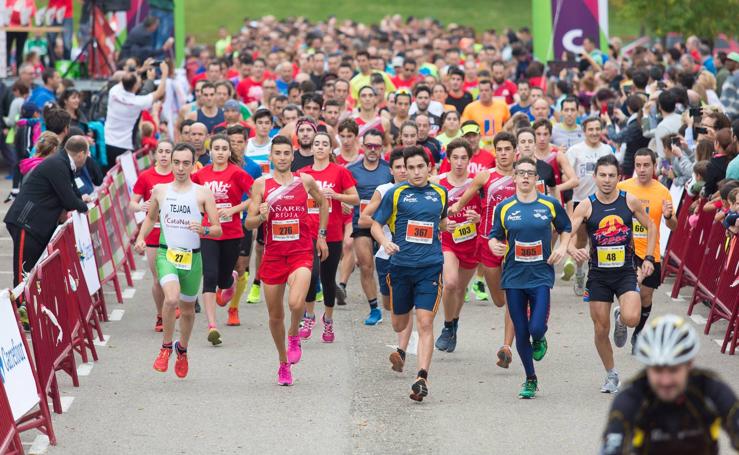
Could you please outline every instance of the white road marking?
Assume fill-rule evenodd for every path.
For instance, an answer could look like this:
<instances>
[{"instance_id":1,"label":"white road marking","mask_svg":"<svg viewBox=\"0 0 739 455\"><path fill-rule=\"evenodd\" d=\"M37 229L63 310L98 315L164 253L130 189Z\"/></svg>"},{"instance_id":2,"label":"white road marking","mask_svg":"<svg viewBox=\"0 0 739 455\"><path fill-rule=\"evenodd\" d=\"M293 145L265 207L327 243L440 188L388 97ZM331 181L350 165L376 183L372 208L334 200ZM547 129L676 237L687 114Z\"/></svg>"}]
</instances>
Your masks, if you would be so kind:
<instances>
[{"instance_id":1,"label":"white road marking","mask_svg":"<svg viewBox=\"0 0 739 455\"><path fill-rule=\"evenodd\" d=\"M122 318L125 312L125 310L121 309L115 309L113 310L112 310L109 316L109 321L120 321Z\"/></svg>"},{"instance_id":2,"label":"white road marking","mask_svg":"<svg viewBox=\"0 0 739 455\"><path fill-rule=\"evenodd\" d=\"M78 376L89 376L94 365L93 361L87 363L82 363L78 365L77 372Z\"/></svg>"},{"instance_id":3,"label":"white road marking","mask_svg":"<svg viewBox=\"0 0 739 455\"><path fill-rule=\"evenodd\" d=\"M702 316L697 314L694 314L689 317L693 320L693 322L696 324L700 326L704 326L706 323L706 318Z\"/></svg>"},{"instance_id":4,"label":"white road marking","mask_svg":"<svg viewBox=\"0 0 739 455\"><path fill-rule=\"evenodd\" d=\"M130 288L130 287L123 290L122 295L123 299L131 299L134 297L136 290L136 288Z\"/></svg>"},{"instance_id":5,"label":"white road marking","mask_svg":"<svg viewBox=\"0 0 739 455\"><path fill-rule=\"evenodd\" d=\"M94 341L94 345L104 347L106 346L108 341L109 341L111 336L109 335L105 336L103 341L98 340L100 339L95 339Z\"/></svg>"},{"instance_id":6,"label":"white road marking","mask_svg":"<svg viewBox=\"0 0 739 455\"><path fill-rule=\"evenodd\" d=\"M49 439L47 435L37 435L28 451L28 455L41 455L46 453L50 444Z\"/></svg>"},{"instance_id":7,"label":"white road marking","mask_svg":"<svg viewBox=\"0 0 739 455\"><path fill-rule=\"evenodd\" d=\"M69 409L74 400L74 396L61 396L61 402L62 412L64 413L68 412ZM48 402L50 410L53 412L52 407L53 405L51 401Z\"/></svg>"},{"instance_id":8,"label":"white road marking","mask_svg":"<svg viewBox=\"0 0 739 455\"><path fill-rule=\"evenodd\" d=\"M723 339L714 339L714 341L720 348L723 344ZM727 344L727 348L729 347Z\"/></svg>"},{"instance_id":9,"label":"white road marking","mask_svg":"<svg viewBox=\"0 0 739 455\"><path fill-rule=\"evenodd\" d=\"M142 279L145 276L146 270L136 270L131 273L132 277L132 278L134 281L138 281Z\"/></svg>"}]
</instances>

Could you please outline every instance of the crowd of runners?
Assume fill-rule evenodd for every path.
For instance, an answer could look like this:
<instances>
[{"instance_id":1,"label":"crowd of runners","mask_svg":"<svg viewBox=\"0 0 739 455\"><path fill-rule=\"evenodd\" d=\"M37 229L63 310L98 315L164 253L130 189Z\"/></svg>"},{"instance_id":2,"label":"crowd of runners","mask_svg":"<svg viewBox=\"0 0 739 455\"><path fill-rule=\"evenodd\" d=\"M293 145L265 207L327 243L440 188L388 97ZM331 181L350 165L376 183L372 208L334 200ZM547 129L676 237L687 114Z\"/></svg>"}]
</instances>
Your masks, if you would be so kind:
<instances>
[{"instance_id":1,"label":"crowd of runners","mask_svg":"<svg viewBox=\"0 0 739 455\"><path fill-rule=\"evenodd\" d=\"M478 40L467 27L442 27L434 21L392 17L373 28L354 23L251 20L234 37L223 34L214 48L190 44L185 70L168 82L191 98L155 116L160 137L154 153L156 165L140 175L130 208L148 213L136 242L136 250L147 254L153 275L154 329L164 335L153 369L166 373L173 353L175 375L186 378L194 318L203 306L208 322L208 333L195 333L215 346L230 341L220 325L239 326L239 305L265 303L277 354L277 383L290 386L308 340L332 343L346 338L349 328L335 324L334 306L366 304L366 331L389 318L397 337L397 349L389 353L389 368L397 372L414 369L410 398L421 402L428 395L432 357L464 349L463 308L471 300L491 304L491 324L504 327L497 352L497 366L508 369L517 356L526 372L518 397L533 399L540 387L535 365L546 357L551 294L556 279L572 283L573 296L588 304L594 332L594 354L602 360L604 380L592 389L614 394L623 388L611 346L628 349L649 367L643 382L656 388L652 375L683 368L682 391L689 381L721 402L717 408L689 418L702 422L715 416L738 445L737 401L730 389L709 374L689 369L698 347L695 332L676 316L649 320L654 292L661 285L660 228L677 228L677 201L673 201L669 186L687 186L732 221L739 196L736 121L739 53L714 58L694 36L672 49L638 47L624 56L616 39L605 54L585 38L582 54L562 68L532 60L528 30L501 34L486 30ZM672 400L658 392L635 391L632 384L614 405L625 418L610 418L603 452L619 454L626 438L638 439L630 419L649 421L637 408L646 399ZM413 330L418 332L417 365L408 367L406 353ZM361 303L347 297L352 274L361 286ZM441 306L444 327L435 335L435 318ZM730 235L739 230L735 221L726 225ZM705 444L689 434L685 444ZM173 339L179 318L179 340Z\"/></svg>"}]
</instances>

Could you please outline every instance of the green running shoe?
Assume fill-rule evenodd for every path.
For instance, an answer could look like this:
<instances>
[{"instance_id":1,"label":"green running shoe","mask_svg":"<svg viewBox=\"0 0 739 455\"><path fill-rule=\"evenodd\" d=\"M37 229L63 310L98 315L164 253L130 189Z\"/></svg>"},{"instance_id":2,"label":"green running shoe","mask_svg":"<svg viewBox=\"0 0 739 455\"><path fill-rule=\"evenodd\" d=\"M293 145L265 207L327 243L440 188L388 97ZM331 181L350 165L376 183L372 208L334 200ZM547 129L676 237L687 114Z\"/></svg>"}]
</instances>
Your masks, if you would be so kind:
<instances>
[{"instance_id":1,"label":"green running shoe","mask_svg":"<svg viewBox=\"0 0 739 455\"><path fill-rule=\"evenodd\" d=\"M532 344L533 350L532 356L535 361L539 361L543 359L547 351L547 346L548 348L547 342L545 336L540 340L534 340Z\"/></svg>"},{"instance_id":2,"label":"green running shoe","mask_svg":"<svg viewBox=\"0 0 739 455\"><path fill-rule=\"evenodd\" d=\"M478 302L485 301L489 300L489 296L485 289L485 284L481 281L476 281L473 286L473 290L475 297Z\"/></svg>"},{"instance_id":3,"label":"green running shoe","mask_svg":"<svg viewBox=\"0 0 739 455\"><path fill-rule=\"evenodd\" d=\"M324 294L322 290L321 290L316 293L316 301L324 301Z\"/></svg>"},{"instance_id":4,"label":"green running shoe","mask_svg":"<svg viewBox=\"0 0 739 455\"><path fill-rule=\"evenodd\" d=\"M248 295L247 299L247 303L250 304L255 304L260 302L261 300L260 285L253 284Z\"/></svg>"},{"instance_id":5,"label":"green running shoe","mask_svg":"<svg viewBox=\"0 0 739 455\"><path fill-rule=\"evenodd\" d=\"M571 258L567 258L563 268L563 272L560 278L564 281L570 281L576 270L575 262Z\"/></svg>"},{"instance_id":6,"label":"green running shoe","mask_svg":"<svg viewBox=\"0 0 739 455\"><path fill-rule=\"evenodd\" d=\"M469 290L470 289L466 289L464 300L465 303L468 303L470 301Z\"/></svg>"},{"instance_id":7,"label":"green running shoe","mask_svg":"<svg viewBox=\"0 0 739 455\"><path fill-rule=\"evenodd\" d=\"M518 395L519 399L534 399L538 390L538 379L527 379L525 383L523 383Z\"/></svg>"}]
</instances>

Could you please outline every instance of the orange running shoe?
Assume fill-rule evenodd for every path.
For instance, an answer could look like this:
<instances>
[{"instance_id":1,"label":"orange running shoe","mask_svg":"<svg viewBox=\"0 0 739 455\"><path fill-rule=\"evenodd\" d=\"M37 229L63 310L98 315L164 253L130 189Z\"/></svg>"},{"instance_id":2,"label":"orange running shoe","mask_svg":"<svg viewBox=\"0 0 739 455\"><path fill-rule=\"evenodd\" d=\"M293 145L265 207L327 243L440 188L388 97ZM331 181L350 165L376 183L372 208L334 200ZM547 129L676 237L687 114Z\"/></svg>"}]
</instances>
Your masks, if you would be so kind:
<instances>
[{"instance_id":1,"label":"orange running shoe","mask_svg":"<svg viewBox=\"0 0 739 455\"><path fill-rule=\"evenodd\" d=\"M177 308L176 306L176 311L175 313L176 319L179 319L181 314L179 306Z\"/></svg>"},{"instance_id":2,"label":"orange running shoe","mask_svg":"<svg viewBox=\"0 0 739 455\"><path fill-rule=\"evenodd\" d=\"M155 332L163 332L163 321L161 315L157 315L155 326L154 328Z\"/></svg>"},{"instance_id":3,"label":"orange running shoe","mask_svg":"<svg viewBox=\"0 0 739 455\"><path fill-rule=\"evenodd\" d=\"M187 376L188 370L189 365L188 364L187 352L181 353L178 348L180 347L179 342L175 342L173 347L176 352L177 356L174 367L175 373L179 378L184 378Z\"/></svg>"},{"instance_id":4,"label":"orange running shoe","mask_svg":"<svg viewBox=\"0 0 739 455\"><path fill-rule=\"evenodd\" d=\"M155 361L153 366L156 371L162 372L166 372L168 369L168 363L173 349L161 348L160 352Z\"/></svg>"},{"instance_id":5,"label":"orange running shoe","mask_svg":"<svg viewBox=\"0 0 739 455\"><path fill-rule=\"evenodd\" d=\"M240 321L239 317L238 308L229 308L228 311L228 315L227 326L240 326Z\"/></svg>"}]
</instances>

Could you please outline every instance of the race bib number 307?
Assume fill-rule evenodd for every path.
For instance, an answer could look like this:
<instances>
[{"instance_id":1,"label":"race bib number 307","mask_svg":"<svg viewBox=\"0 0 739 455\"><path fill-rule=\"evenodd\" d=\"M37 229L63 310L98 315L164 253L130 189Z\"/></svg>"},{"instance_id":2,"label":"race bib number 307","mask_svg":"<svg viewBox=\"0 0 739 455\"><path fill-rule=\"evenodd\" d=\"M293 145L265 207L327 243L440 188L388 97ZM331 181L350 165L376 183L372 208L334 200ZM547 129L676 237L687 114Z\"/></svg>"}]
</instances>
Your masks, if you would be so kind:
<instances>
[{"instance_id":1,"label":"race bib number 307","mask_svg":"<svg viewBox=\"0 0 739 455\"><path fill-rule=\"evenodd\" d=\"M275 241L289 241L298 240L300 236L300 227L298 219L290 219L286 220L272 220L272 239Z\"/></svg>"},{"instance_id":2,"label":"race bib number 307","mask_svg":"<svg viewBox=\"0 0 739 455\"><path fill-rule=\"evenodd\" d=\"M407 224L406 235L406 241L408 242L422 244L430 244L433 242L434 224L433 222L429 222L409 220Z\"/></svg>"}]
</instances>

